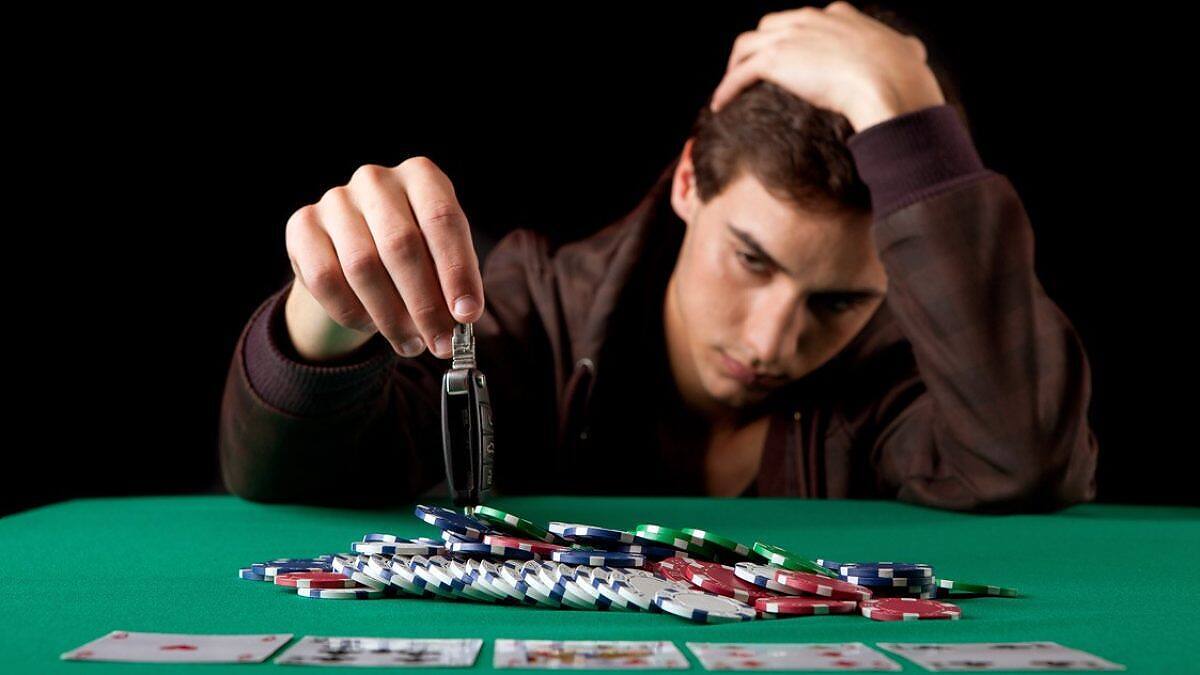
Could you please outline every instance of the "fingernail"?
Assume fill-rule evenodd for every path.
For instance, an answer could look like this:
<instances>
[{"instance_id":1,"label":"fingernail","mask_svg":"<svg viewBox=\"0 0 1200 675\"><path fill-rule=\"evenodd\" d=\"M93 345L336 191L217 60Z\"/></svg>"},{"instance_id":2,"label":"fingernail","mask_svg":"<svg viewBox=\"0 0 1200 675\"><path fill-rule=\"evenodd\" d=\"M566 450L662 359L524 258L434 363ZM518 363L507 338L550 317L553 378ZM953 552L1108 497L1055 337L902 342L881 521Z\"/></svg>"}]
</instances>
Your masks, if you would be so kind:
<instances>
[{"instance_id":1,"label":"fingernail","mask_svg":"<svg viewBox=\"0 0 1200 675\"><path fill-rule=\"evenodd\" d=\"M424 341L419 337L414 337L405 341L401 346L402 354L407 357L415 356L421 353L424 348Z\"/></svg>"},{"instance_id":2,"label":"fingernail","mask_svg":"<svg viewBox=\"0 0 1200 675\"><path fill-rule=\"evenodd\" d=\"M460 316L469 316L478 310L479 304L471 295L466 295L456 299L454 306L454 312Z\"/></svg>"},{"instance_id":3,"label":"fingernail","mask_svg":"<svg viewBox=\"0 0 1200 675\"><path fill-rule=\"evenodd\" d=\"M449 337L445 335L440 335L435 338L434 348L437 355L447 359L451 354L451 341Z\"/></svg>"}]
</instances>

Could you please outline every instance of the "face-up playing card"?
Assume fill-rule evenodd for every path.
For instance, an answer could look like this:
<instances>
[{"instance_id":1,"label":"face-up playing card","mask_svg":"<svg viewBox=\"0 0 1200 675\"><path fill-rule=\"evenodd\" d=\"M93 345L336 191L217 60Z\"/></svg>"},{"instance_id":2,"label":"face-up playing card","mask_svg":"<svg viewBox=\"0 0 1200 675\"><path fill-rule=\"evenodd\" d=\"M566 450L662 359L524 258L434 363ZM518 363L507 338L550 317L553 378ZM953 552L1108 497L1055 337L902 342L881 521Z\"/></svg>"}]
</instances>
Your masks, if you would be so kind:
<instances>
[{"instance_id":1,"label":"face-up playing card","mask_svg":"<svg viewBox=\"0 0 1200 675\"><path fill-rule=\"evenodd\" d=\"M306 636L274 660L276 664L283 665L388 667L472 667L482 645L481 639L418 639Z\"/></svg>"},{"instance_id":2,"label":"face-up playing card","mask_svg":"<svg viewBox=\"0 0 1200 675\"><path fill-rule=\"evenodd\" d=\"M64 660L170 663L255 663L262 662L292 638L292 634L224 635L200 635L115 631L61 655Z\"/></svg>"},{"instance_id":3,"label":"face-up playing card","mask_svg":"<svg viewBox=\"0 0 1200 675\"><path fill-rule=\"evenodd\" d=\"M842 671L900 671L900 665L862 643L825 644L821 643L703 643L687 642L687 646L697 657L706 670L819 670Z\"/></svg>"},{"instance_id":4,"label":"face-up playing card","mask_svg":"<svg viewBox=\"0 0 1200 675\"><path fill-rule=\"evenodd\" d=\"M689 667L687 660L671 641L561 641L496 639L495 643L494 668L554 669L685 669Z\"/></svg>"},{"instance_id":5,"label":"face-up playing card","mask_svg":"<svg viewBox=\"0 0 1200 675\"><path fill-rule=\"evenodd\" d=\"M1085 652L1065 647L1053 642L1012 642L1000 643L879 643L879 647L900 655L932 671L1038 670L1047 671L1094 670L1125 670L1124 666L1110 662Z\"/></svg>"}]
</instances>

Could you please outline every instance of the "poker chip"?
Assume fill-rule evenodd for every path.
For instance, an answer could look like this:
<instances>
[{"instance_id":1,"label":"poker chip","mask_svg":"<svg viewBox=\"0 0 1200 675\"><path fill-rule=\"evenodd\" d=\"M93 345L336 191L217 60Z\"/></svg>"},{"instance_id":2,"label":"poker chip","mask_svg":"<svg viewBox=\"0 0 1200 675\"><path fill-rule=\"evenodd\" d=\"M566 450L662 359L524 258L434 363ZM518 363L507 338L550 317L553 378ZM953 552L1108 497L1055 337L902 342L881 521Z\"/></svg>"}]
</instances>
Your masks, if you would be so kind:
<instances>
[{"instance_id":1,"label":"poker chip","mask_svg":"<svg viewBox=\"0 0 1200 675\"><path fill-rule=\"evenodd\" d=\"M502 546L531 552L542 557L549 558L556 551L567 550L567 547L538 540L495 534L488 534L483 537L483 543L495 546Z\"/></svg>"},{"instance_id":2,"label":"poker chip","mask_svg":"<svg viewBox=\"0 0 1200 675\"><path fill-rule=\"evenodd\" d=\"M646 562L644 556L635 554L591 549L575 549L569 550L556 551L552 553L552 560L556 562L576 565L622 567L642 567Z\"/></svg>"},{"instance_id":3,"label":"poker chip","mask_svg":"<svg viewBox=\"0 0 1200 675\"><path fill-rule=\"evenodd\" d=\"M419 504L415 508L415 515L426 523L464 538L474 540L481 540L483 535L489 531L486 525L473 517L461 514L446 508Z\"/></svg>"},{"instance_id":4,"label":"poker chip","mask_svg":"<svg viewBox=\"0 0 1200 675\"><path fill-rule=\"evenodd\" d=\"M702 591L666 588L654 593L653 604L661 610L698 623L718 623L748 621L756 619L757 613L752 607L732 598L714 595Z\"/></svg>"},{"instance_id":5,"label":"poker chip","mask_svg":"<svg viewBox=\"0 0 1200 675\"><path fill-rule=\"evenodd\" d=\"M821 559L817 559L813 561L813 562L832 571L836 572L843 564L838 562L827 560ZM756 556L758 554L755 552Z\"/></svg>"},{"instance_id":6,"label":"poker chip","mask_svg":"<svg viewBox=\"0 0 1200 675\"><path fill-rule=\"evenodd\" d=\"M555 541L553 534L529 520L520 517L491 507L481 505L473 508L470 514L475 518L492 525L499 529L513 533L519 536L550 543Z\"/></svg>"},{"instance_id":7,"label":"poker chip","mask_svg":"<svg viewBox=\"0 0 1200 675\"><path fill-rule=\"evenodd\" d=\"M359 587L357 582L338 573L332 572L299 572L277 575L274 579L274 585L297 588L350 588Z\"/></svg>"},{"instance_id":8,"label":"poker chip","mask_svg":"<svg viewBox=\"0 0 1200 675\"><path fill-rule=\"evenodd\" d=\"M300 597L326 599L376 599L385 597L385 591L371 588L297 588L297 593Z\"/></svg>"},{"instance_id":9,"label":"poker chip","mask_svg":"<svg viewBox=\"0 0 1200 675\"><path fill-rule=\"evenodd\" d=\"M272 577L281 572L306 571L328 571L334 556L328 554L310 558L281 558L265 562L251 564L250 568L255 574Z\"/></svg>"},{"instance_id":10,"label":"poker chip","mask_svg":"<svg viewBox=\"0 0 1200 675\"><path fill-rule=\"evenodd\" d=\"M446 548L444 543L433 539L420 538L409 540L396 540L389 542L377 542L365 540L351 543L351 550L356 553L365 554L406 555L438 555L444 553Z\"/></svg>"},{"instance_id":11,"label":"poker chip","mask_svg":"<svg viewBox=\"0 0 1200 675\"><path fill-rule=\"evenodd\" d=\"M259 573L254 572L251 568L240 568L238 576L240 579L258 581L265 581L267 580L265 576Z\"/></svg>"},{"instance_id":12,"label":"poker chip","mask_svg":"<svg viewBox=\"0 0 1200 675\"><path fill-rule=\"evenodd\" d=\"M634 532L640 538L667 545L684 552L694 555L702 556L709 559L714 558L714 549L707 545L694 543L689 534L685 531L653 524L642 523L636 526Z\"/></svg>"},{"instance_id":13,"label":"poker chip","mask_svg":"<svg viewBox=\"0 0 1200 675\"><path fill-rule=\"evenodd\" d=\"M752 583L747 582L737 577L732 567L713 562L698 561L690 564L688 580L694 585L708 592L727 597L731 597L744 603L751 604L761 598L767 598L778 597L778 593L769 591Z\"/></svg>"},{"instance_id":14,"label":"poker chip","mask_svg":"<svg viewBox=\"0 0 1200 675\"><path fill-rule=\"evenodd\" d=\"M871 589L849 582L800 571L786 570L780 570L775 573L774 580L778 583L794 589L813 595L835 599L854 600L858 601L870 599L872 595Z\"/></svg>"},{"instance_id":15,"label":"poker chip","mask_svg":"<svg viewBox=\"0 0 1200 675\"><path fill-rule=\"evenodd\" d=\"M480 601L493 602L497 599L495 595L475 586L471 581L455 576L454 569L454 561L440 556L432 556L427 559L428 564L423 568L427 573L436 578L444 584L448 584L453 591L467 598Z\"/></svg>"},{"instance_id":16,"label":"poker chip","mask_svg":"<svg viewBox=\"0 0 1200 675\"><path fill-rule=\"evenodd\" d=\"M453 593L442 589L438 587L429 585L426 580L415 572L413 568L399 561L393 561L391 568L393 572L393 584L399 579L402 588L407 591L410 586L424 596L436 596L446 599L453 600L459 597Z\"/></svg>"},{"instance_id":17,"label":"poker chip","mask_svg":"<svg viewBox=\"0 0 1200 675\"><path fill-rule=\"evenodd\" d=\"M778 572L787 571L777 567L748 562L735 563L734 570L735 574L738 578L755 585L780 594L793 595L800 595L803 591L788 586L775 580L775 576Z\"/></svg>"},{"instance_id":18,"label":"poker chip","mask_svg":"<svg viewBox=\"0 0 1200 675\"><path fill-rule=\"evenodd\" d=\"M726 537L702 529L690 528L684 528L680 531L689 537L694 544L713 550L727 557L734 557L743 559L750 558L752 554L752 547L735 541Z\"/></svg>"},{"instance_id":19,"label":"poker chip","mask_svg":"<svg viewBox=\"0 0 1200 675\"><path fill-rule=\"evenodd\" d=\"M491 601L508 599L507 595L492 588L490 584L485 582L479 574L477 568L470 565L470 560L460 561L451 559L448 564L444 565L453 578L461 582L464 587L464 592L468 588L484 596Z\"/></svg>"},{"instance_id":20,"label":"poker chip","mask_svg":"<svg viewBox=\"0 0 1200 675\"><path fill-rule=\"evenodd\" d=\"M801 615L847 614L852 613L858 608L858 602L851 600L836 600L795 596L786 597L770 597L758 599L754 604L755 610L768 614Z\"/></svg>"},{"instance_id":21,"label":"poker chip","mask_svg":"<svg viewBox=\"0 0 1200 675\"><path fill-rule=\"evenodd\" d=\"M683 556L687 554L672 547L638 544L620 544L605 547L606 550L640 555L644 557L648 560L657 560L665 558Z\"/></svg>"},{"instance_id":22,"label":"poker chip","mask_svg":"<svg viewBox=\"0 0 1200 675\"><path fill-rule=\"evenodd\" d=\"M761 542L755 542L753 550L773 565L789 570L806 572L836 579L836 572L822 565L782 548Z\"/></svg>"},{"instance_id":23,"label":"poker chip","mask_svg":"<svg viewBox=\"0 0 1200 675\"><path fill-rule=\"evenodd\" d=\"M872 588L903 588L907 589L914 588L923 590L934 586L934 578L878 577L865 577L843 576L839 578L849 583Z\"/></svg>"},{"instance_id":24,"label":"poker chip","mask_svg":"<svg viewBox=\"0 0 1200 675\"><path fill-rule=\"evenodd\" d=\"M540 606L552 608L562 608L561 600L552 598L547 591L536 578L537 572L530 573L526 566L536 565L540 571L540 564L536 561L529 561L519 564L507 563L500 568L501 576L518 590L534 600Z\"/></svg>"},{"instance_id":25,"label":"poker chip","mask_svg":"<svg viewBox=\"0 0 1200 675\"><path fill-rule=\"evenodd\" d=\"M962 582L945 579L939 577L934 579L934 584L936 588L943 589L949 591L956 591L964 593L977 594L1006 597L1017 597L1019 594L1017 589L990 585L972 582Z\"/></svg>"},{"instance_id":26,"label":"poker chip","mask_svg":"<svg viewBox=\"0 0 1200 675\"><path fill-rule=\"evenodd\" d=\"M933 600L906 598L883 598L863 601L860 605L863 616L878 621L896 621L942 619L957 620L961 618L961 609L955 604Z\"/></svg>"},{"instance_id":27,"label":"poker chip","mask_svg":"<svg viewBox=\"0 0 1200 675\"><path fill-rule=\"evenodd\" d=\"M688 590L693 588L688 584L652 577L620 575L613 574L608 581L621 597L640 609L650 611L656 593L665 590Z\"/></svg>"},{"instance_id":28,"label":"poker chip","mask_svg":"<svg viewBox=\"0 0 1200 675\"><path fill-rule=\"evenodd\" d=\"M690 574L689 559L685 558L668 558L654 563L653 572L659 577L673 581L680 582L690 586Z\"/></svg>"},{"instance_id":29,"label":"poker chip","mask_svg":"<svg viewBox=\"0 0 1200 675\"><path fill-rule=\"evenodd\" d=\"M933 568L926 564L914 563L873 562L875 563L846 563L837 567L838 575L845 577L909 578L933 578Z\"/></svg>"},{"instance_id":30,"label":"poker chip","mask_svg":"<svg viewBox=\"0 0 1200 675\"><path fill-rule=\"evenodd\" d=\"M573 524L564 528L561 536L566 539L579 544L592 545L607 547L612 545L633 544L637 542L636 536L631 532L590 525Z\"/></svg>"},{"instance_id":31,"label":"poker chip","mask_svg":"<svg viewBox=\"0 0 1200 675\"><path fill-rule=\"evenodd\" d=\"M532 552L527 550L499 545L493 545L481 542L463 542L459 543L452 543L449 547L452 552L468 556L490 556L515 560L532 560L538 556Z\"/></svg>"}]
</instances>

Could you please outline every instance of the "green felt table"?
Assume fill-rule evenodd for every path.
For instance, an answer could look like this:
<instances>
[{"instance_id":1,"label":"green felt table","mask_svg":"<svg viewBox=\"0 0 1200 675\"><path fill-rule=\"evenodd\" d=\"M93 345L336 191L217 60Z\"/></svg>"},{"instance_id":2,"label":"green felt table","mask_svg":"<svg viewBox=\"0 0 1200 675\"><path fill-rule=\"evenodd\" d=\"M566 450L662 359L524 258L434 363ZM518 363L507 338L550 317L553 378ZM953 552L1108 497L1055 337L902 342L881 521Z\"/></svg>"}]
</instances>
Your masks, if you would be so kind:
<instances>
[{"instance_id":1,"label":"green felt table","mask_svg":"<svg viewBox=\"0 0 1200 675\"><path fill-rule=\"evenodd\" d=\"M1200 632L1200 576L1193 571L1200 556L1200 509L1085 505L1050 515L979 516L884 502L848 501L540 497L498 499L494 505L539 521L562 520L628 528L640 522L707 529L744 541L761 540L833 560L914 560L932 563L940 576L1017 587L1024 597L962 599L963 620L883 623L856 616L825 616L701 626L665 614L590 612L417 599L330 601L302 598L270 584L237 579L237 569L257 560L343 551L364 533L381 531L413 536L436 534L413 516L411 506L381 512L251 503L229 496L102 499L65 502L0 519L0 554L5 562L0 581L0 671L30 673L189 670L208 674L278 668L270 660L260 665L168 666L65 662L58 655L113 630L196 633L292 633L299 636L481 637L486 641L474 670L491 670L494 638L565 639L658 639L674 641L699 672L700 665L684 646L686 641L825 642L943 641L948 642L1049 640L1086 650L1140 672L1199 672L1195 658ZM925 671L896 656L906 672Z\"/></svg>"}]
</instances>

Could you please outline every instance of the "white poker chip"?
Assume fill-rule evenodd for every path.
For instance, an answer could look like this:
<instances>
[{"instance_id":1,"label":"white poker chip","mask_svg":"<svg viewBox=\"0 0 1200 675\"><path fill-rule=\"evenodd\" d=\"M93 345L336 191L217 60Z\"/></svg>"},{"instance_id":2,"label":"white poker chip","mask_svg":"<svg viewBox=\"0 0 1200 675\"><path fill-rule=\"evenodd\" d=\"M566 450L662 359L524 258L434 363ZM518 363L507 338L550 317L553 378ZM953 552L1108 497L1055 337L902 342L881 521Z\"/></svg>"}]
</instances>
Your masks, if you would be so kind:
<instances>
[{"instance_id":1,"label":"white poker chip","mask_svg":"<svg viewBox=\"0 0 1200 675\"><path fill-rule=\"evenodd\" d=\"M610 578L610 582L620 595L630 603L645 611L650 611L656 593L663 590L687 590L689 587L682 583L653 577L633 576L622 575L623 578L616 579Z\"/></svg>"},{"instance_id":2,"label":"white poker chip","mask_svg":"<svg viewBox=\"0 0 1200 675\"><path fill-rule=\"evenodd\" d=\"M653 604L665 612L700 623L712 623L737 622L754 620L757 615L756 609L732 598L711 594L698 589L663 589L654 594Z\"/></svg>"}]
</instances>

